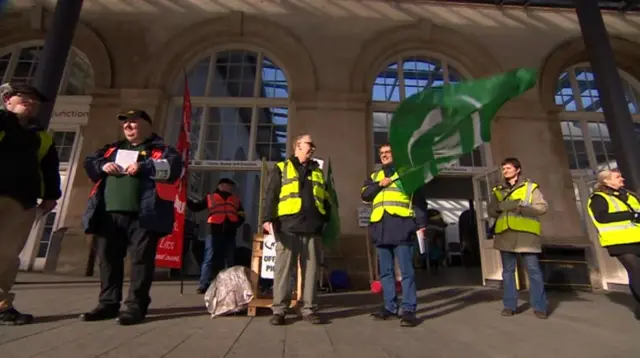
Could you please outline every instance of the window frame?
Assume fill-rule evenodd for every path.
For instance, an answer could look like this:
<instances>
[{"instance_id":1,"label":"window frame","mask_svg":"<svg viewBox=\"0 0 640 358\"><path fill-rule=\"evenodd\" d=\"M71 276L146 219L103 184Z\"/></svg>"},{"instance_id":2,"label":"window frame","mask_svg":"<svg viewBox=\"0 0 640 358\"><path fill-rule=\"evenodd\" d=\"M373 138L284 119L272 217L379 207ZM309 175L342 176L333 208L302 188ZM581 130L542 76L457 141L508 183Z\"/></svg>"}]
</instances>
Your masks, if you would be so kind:
<instances>
[{"instance_id":1,"label":"window frame","mask_svg":"<svg viewBox=\"0 0 640 358\"><path fill-rule=\"evenodd\" d=\"M369 167L378 170L382 167L376 160L374 155L372 149L376 150L374 139L373 114L377 112L393 113L397 107L406 97L403 65L406 59L417 58L430 59L439 61L442 67L445 80L445 85L449 80L449 67L454 68L457 73L461 76L461 80L474 78L462 65L453 59L439 53L431 51L403 51L396 54L382 62L369 82L369 103L367 112L368 128L368 144L367 155L370 156L369 163ZM400 101L377 101L373 99L373 92L376 81L380 73L386 70L393 64L397 64L398 78L398 88ZM482 160L485 165L481 166L472 167L456 165L448 169L440 171L442 175L455 176L467 176L480 174L486 172L493 164L491 148L491 143L485 143L479 147Z\"/></svg>"},{"instance_id":2,"label":"window frame","mask_svg":"<svg viewBox=\"0 0 640 358\"><path fill-rule=\"evenodd\" d=\"M566 121L573 122L579 122L589 164L589 168L575 169L570 169L573 178L589 177L595 175L599 170L598 164L595 151L594 140L589 132L589 123L606 123L603 112L591 111L585 111L583 106L581 94L578 89L574 69L578 67L587 68L592 68L591 64L587 62L580 62L565 68L558 76L558 81L563 72L568 72L572 91L571 95L576 103L577 111L566 111L564 105L556 104L560 111L558 114L559 124L562 132L562 123ZM618 73L623 80L628 82L630 86L640 93L640 82L635 78L623 70L618 67ZM638 114L631 114L632 120L634 124L640 124L640 106L637 106L638 110ZM567 159L570 168L572 162L575 158L571 156L571 153L567 152ZM553 95L555 104L555 97L558 90L558 86L556 86L556 90ZM564 133L562 133L564 144Z\"/></svg>"},{"instance_id":3,"label":"window frame","mask_svg":"<svg viewBox=\"0 0 640 358\"><path fill-rule=\"evenodd\" d=\"M252 52L256 54L256 72L261 75L254 80L254 97L229 97L195 96L190 97L192 108L203 107L208 112L209 108L251 108L251 116L247 160L241 162L246 163L244 167L234 166L235 170L259 170L262 165L261 158L256 158L256 153L259 113L260 109L269 108L287 108L286 156L290 156L290 134L291 124L295 116L290 77L285 68L269 53L261 48L243 44L224 46L208 49L189 62L187 73L206 58L210 59L205 89L209 89L216 76L215 59L219 53L227 51L235 51ZM263 84L263 68L265 56L284 74L287 85L288 98L281 98L257 97L256 95ZM212 168L224 168L238 162L237 160L203 160L202 152L204 151L205 134L207 126L202 124L198 137L198 153L196 158L190 158L190 166L203 169ZM180 125L175 125L173 115L177 107L181 109L184 100L182 95L173 95L170 100L170 104L166 118L165 133L165 138L177 138L180 129ZM171 93L176 93L184 82L184 76L177 76L173 84ZM266 162L270 165L276 162Z\"/></svg>"},{"instance_id":4,"label":"window frame","mask_svg":"<svg viewBox=\"0 0 640 358\"><path fill-rule=\"evenodd\" d=\"M33 47L44 47L44 40L30 40L17 43L1 48L0 49L0 58L10 53L11 53L11 58L8 63L6 70L1 79L3 83L11 82L14 76L20 53L23 49ZM65 96L73 97L78 96L87 96L95 86L95 82L92 88L84 88L82 94L74 95L68 95L64 94L64 90L68 84L71 73L72 65L74 63L75 59L79 57L91 65L91 63L85 54L73 47L72 47L69 52L65 65L58 90L58 96ZM91 68L92 76L95 80L95 74L92 66Z\"/></svg>"}]
</instances>

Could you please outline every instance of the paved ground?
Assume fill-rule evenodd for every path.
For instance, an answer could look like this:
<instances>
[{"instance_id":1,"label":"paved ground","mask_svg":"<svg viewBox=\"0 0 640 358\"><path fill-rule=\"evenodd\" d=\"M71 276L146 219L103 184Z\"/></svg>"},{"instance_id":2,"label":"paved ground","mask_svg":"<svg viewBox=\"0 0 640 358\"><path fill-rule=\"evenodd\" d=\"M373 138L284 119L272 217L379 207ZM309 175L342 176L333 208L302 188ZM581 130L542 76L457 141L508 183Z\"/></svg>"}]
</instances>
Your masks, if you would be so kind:
<instances>
[{"instance_id":1,"label":"paved ground","mask_svg":"<svg viewBox=\"0 0 640 358\"><path fill-rule=\"evenodd\" d=\"M95 305L98 284L91 279L74 282L68 278L21 273L16 289L18 308L38 315L38 324L20 327L0 327L0 358L47 357L71 358L90 357L198 357L435 357L564 357L640 357L640 323L634 320L629 308L632 302L627 294L550 293L552 314L548 321L537 320L529 309L518 316L506 318L500 316L500 292L471 286L440 286L421 290L419 312L424 322L416 328L401 328L397 322L374 322L367 316L378 304L380 297L364 292L323 295L322 302L332 323L321 326L313 326L293 318L290 325L283 327L271 327L266 316L251 318L239 316L210 319L204 309L202 296L194 294L195 286L187 283L184 296L179 296L179 284L175 282L159 282L154 285L151 316L145 324L123 328L114 322L84 323L77 320L77 315Z\"/></svg>"}]
</instances>

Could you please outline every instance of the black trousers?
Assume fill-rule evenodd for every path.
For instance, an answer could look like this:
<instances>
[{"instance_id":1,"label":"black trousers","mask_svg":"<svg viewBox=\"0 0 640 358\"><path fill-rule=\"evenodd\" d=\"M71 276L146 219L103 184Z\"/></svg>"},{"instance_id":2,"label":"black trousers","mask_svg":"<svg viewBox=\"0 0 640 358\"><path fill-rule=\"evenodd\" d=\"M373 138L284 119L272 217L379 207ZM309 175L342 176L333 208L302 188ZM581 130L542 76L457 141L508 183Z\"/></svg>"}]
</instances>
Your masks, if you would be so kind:
<instances>
[{"instance_id":1,"label":"black trousers","mask_svg":"<svg viewBox=\"0 0 640 358\"><path fill-rule=\"evenodd\" d=\"M638 305L640 308L640 257L631 253L627 253L617 256L618 260L622 263L628 273L630 290Z\"/></svg>"},{"instance_id":2,"label":"black trousers","mask_svg":"<svg viewBox=\"0 0 640 358\"><path fill-rule=\"evenodd\" d=\"M97 237L97 256L99 260L101 287L99 298L100 305L107 307L119 306L122 299L122 289L124 277L124 261L128 250L131 263L130 286L128 296L124 304L130 309L139 309L145 316L151 300L149 294L154 275L156 248L160 235L140 227L136 214L116 213L106 213L101 223L101 231L103 235Z\"/></svg>"}]
</instances>

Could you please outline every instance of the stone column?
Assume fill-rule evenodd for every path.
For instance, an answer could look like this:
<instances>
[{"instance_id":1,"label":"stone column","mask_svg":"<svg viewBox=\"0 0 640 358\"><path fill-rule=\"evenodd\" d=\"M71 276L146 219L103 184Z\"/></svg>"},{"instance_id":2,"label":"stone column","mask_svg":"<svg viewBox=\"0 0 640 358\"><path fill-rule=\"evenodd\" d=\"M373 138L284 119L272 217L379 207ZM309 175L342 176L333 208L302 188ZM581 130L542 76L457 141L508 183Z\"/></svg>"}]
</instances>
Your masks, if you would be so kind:
<instances>
[{"instance_id":1,"label":"stone column","mask_svg":"<svg viewBox=\"0 0 640 358\"><path fill-rule=\"evenodd\" d=\"M85 275L90 254L91 237L84 234L81 224L81 219L86 207L87 199L93 185L82 168L84 158L101 147L122 138L122 133L116 117L118 113L133 108L146 110L154 120L154 127L158 126L162 127L165 106L167 102L163 92L159 90L135 89L99 89L93 92L93 101L91 105L88 124L82 128L82 145L77 165L79 166L74 180L66 218L64 225L69 228L64 238L56 269L57 273L77 275Z\"/></svg>"}]
</instances>

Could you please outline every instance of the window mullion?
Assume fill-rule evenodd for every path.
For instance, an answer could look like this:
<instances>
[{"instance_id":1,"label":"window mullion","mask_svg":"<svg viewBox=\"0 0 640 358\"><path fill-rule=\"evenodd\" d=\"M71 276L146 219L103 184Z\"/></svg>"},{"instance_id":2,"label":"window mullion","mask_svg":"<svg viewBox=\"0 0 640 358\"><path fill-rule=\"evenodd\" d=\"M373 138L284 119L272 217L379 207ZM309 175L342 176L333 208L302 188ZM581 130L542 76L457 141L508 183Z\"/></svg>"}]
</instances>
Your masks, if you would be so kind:
<instances>
[{"instance_id":1,"label":"window mullion","mask_svg":"<svg viewBox=\"0 0 640 358\"><path fill-rule=\"evenodd\" d=\"M576 103L576 107L577 111L584 111L584 107L582 99L582 94L579 87L577 79L575 75L576 66L571 66L567 71L572 89L573 94L573 98Z\"/></svg>"},{"instance_id":2,"label":"window mullion","mask_svg":"<svg viewBox=\"0 0 640 358\"><path fill-rule=\"evenodd\" d=\"M203 106L202 108L200 122L200 129L197 140L198 144L198 148L196 152L196 156L195 160L205 160L204 151L206 140L206 134L208 122L207 119L208 118L207 114L209 110L212 110L207 106Z\"/></svg>"},{"instance_id":3,"label":"window mullion","mask_svg":"<svg viewBox=\"0 0 640 358\"><path fill-rule=\"evenodd\" d=\"M13 47L8 53L12 53L5 73L3 79L3 83L11 82L12 79L20 57L20 54L21 48L17 47Z\"/></svg>"},{"instance_id":4,"label":"window mullion","mask_svg":"<svg viewBox=\"0 0 640 358\"><path fill-rule=\"evenodd\" d=\"M404 72L404 65L403 58L398 58L397 64L398 62L397 76L399 95L400 101L402 101L406 98L405 93Z\"/></svg>"}]
</instances>

